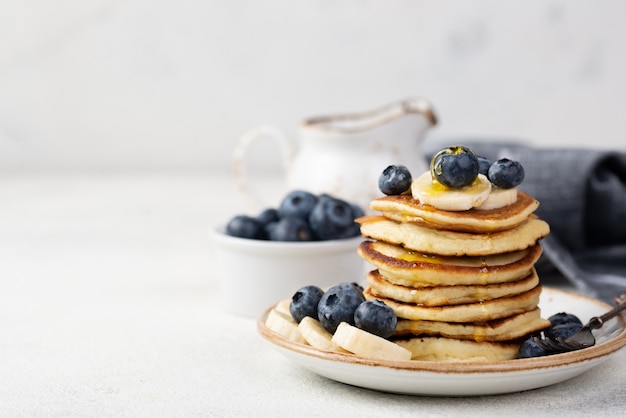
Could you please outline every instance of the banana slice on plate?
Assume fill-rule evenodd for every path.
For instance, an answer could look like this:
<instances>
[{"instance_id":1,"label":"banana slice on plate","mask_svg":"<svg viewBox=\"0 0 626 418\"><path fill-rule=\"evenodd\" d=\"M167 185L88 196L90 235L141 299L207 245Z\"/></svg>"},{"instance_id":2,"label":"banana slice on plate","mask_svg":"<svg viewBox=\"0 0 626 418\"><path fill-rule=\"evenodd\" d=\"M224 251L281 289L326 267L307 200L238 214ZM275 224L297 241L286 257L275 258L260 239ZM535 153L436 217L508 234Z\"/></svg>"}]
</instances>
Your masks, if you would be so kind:
<instances>
[{"instance_id":1,"label":"banana slice on plate","mask_svg":"<svg viewBox=\"0 0 626 418\"><path fill-rule=\"evenodd\" d=\"M292 317L274 308L269 313L265 323L268 328L279 335L293 342L304 344L306 343L300 332L298 325Z\"/></svg>"},{"instance_id":2,"label":"banana slice on plate","mask_svg":"<svg viewBox=\"0 0 626 418\"><path fill-rule=\"evenodd\" d=\"M278 302L274 308L276 310L283 313L288 316L291 317L290 307L291 299L284 299L279 302Z\"/></svg>"},{"instance_id":3,"label":"banana slice on plate","mask_svg":"<svg viewBox=\"0 0 626 418\"><path fill-rule=\"evenodd\" d=\"M483 204L489 197L492 187L491 183L486 176L479 174L472 184L458 189L448 187L431 178L431 174L428 170L414 180L411 186L411 192L413 197L423 203L434 207L441 210L454 211L462 211L477 207Z\"/></svg>"},{"instance_id":4,"label":"banana slice on plate","mask_svg":"<svg viewBox=\"0 0 626 418\"><path fill-rule=\"evenodd\" d=\"M298 326L301 334L308 344L315 348L326 351L344 353L348 351L344 349L332 340L332 335L325 329L323 327L319 321L311 317L307 316L302 319Z\"/></svg>"},{"instance_id":5,"label":"banana slice on plate","mask_svg":"<svg viewBox=\"0 0 626 418\"><path fill-rule=\"evenodd\" d=\"M345 321L339 324L331 340L348 351L365 358L392 360L411 360L412 352L404 348L395 343L346 323Z\"/></svg>"}]
</instances>

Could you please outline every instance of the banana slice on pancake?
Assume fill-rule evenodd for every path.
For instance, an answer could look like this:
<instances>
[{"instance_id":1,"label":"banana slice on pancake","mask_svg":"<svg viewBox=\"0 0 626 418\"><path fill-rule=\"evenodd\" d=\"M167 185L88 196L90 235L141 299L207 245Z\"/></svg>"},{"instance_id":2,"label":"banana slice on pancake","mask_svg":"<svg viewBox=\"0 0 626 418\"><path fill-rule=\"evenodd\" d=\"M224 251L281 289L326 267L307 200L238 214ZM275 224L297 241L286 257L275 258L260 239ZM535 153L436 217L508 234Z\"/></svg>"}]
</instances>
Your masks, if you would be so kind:
<instances>
[{"instance_id":1,"label":"banana slice on pancake","mask_svg":"<svg viewBox=\"0 0 626 418\"><path fill-rule=\"evenodd\" d=\"M433 179L429 170L414 180L411 185L411 192L413 197L424 204L430 205L440 210L453 211L465 211L479 206L488 199L492 187L491 183L486 176L480 173L470 186L459 188L450 188Z\"/></svg>"},{"instance_id":2,"label":"banana slice on pancake","mask_svg":"<svg viewBox=\"0 0 626 418\"><path fill-rule=\"evenodd\" d=\"M492 185L491 191L487 199L480 205L475 208L478 210L491 210L498 209L512 205L517 201L518 191L516 187L507 189L500 188Z\"/></svg>"}]
</instances>

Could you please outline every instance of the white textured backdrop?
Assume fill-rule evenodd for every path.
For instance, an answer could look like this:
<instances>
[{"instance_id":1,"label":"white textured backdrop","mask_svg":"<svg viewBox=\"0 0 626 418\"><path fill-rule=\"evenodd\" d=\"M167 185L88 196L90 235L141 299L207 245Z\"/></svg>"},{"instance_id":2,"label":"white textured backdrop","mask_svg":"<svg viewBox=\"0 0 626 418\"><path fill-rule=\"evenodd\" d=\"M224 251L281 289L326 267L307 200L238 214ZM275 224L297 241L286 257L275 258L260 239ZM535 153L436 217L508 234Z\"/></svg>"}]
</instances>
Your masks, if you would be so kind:
<instances>
[{"instance_id":1,"label":"white textured backdrop","mask_svg":"<svg viewBox=\"0 0 626 418\"><path fill-rule=\"evenodd\" d=\"M200 0L60 1L0 2L0 170L81 169L205 169L212 167L227 169L234 145L245 130L260 123L273 123L293 136L299 121L309 115L366 110L409 96L423 96L432 101L441 119L433 136L478 136L522 139L544 146L576 145L626 149L626 120L623 115L626 94L625 1L508 1L316 0L212 1ZM261 151L272 165L271 150Z\"/></svg>"}]
</instances>

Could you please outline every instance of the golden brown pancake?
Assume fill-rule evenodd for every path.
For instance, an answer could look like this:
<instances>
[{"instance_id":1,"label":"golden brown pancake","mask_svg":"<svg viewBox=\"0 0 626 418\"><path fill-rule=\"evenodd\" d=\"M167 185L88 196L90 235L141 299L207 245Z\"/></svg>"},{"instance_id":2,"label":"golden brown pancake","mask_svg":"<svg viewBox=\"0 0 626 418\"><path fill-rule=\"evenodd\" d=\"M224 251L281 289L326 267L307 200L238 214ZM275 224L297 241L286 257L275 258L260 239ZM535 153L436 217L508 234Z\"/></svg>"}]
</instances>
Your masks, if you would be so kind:
<instances>
[{"instance_id":1,"label":"golden brown pancake","mask_svg":"<svg viewBox=\"0 0 626 418\"><path fill-rule=\"evenodd\" d=\"M489 284L442 286L423 287L417 288L398 285L389 282L376 270L370 272L367 276L367 280L372 296L391 299L401 302L416 304L426 306L439 306L468 304L515 295L531 290L539 284L539 279L534 269L524 278L512 282Z\"/></svg>"},{"instance_id":2,"label":"golden brown pancake","mask_svg":"<svg viewBox=\"0 0 626 418\"><path fill-rule=\"evenodd\" d=\"M521 294L489 300L483 302L468 304L441 306L426 306L401 302L388 298L374 296L370 287L364 290L364 294L367 300L379 299L385 303L395 312L397 317L406 319L448 322L485 322L529 311L537 307L541 291L541 284Z\"/></svg>"},{"instance_id":3,"label":"golden brown pancake","mask_svg":"<svg viewBox=\"0 0 626 418\"><path fill-rule=\"evenodd\" d=\"M417 337L406 340L399 340L394 342L412 352L412 360L441 361L470 361L477 362L481 361L486 362L513 359L517 357L520 344L516 343L486 342L481 342L453 339L441 337Z\"/></svg>"},{"instance_id":4,"label":"golden brown pancake","mask_svg":"<svg viewBox=\"0 0 626 418\"><path fill-rule=\"evenodd\" d=\"M409 194L386 196L373 200L369 206L372 210L381 212L383 216L396 221L413 223L431 228L474 233L499 231L515 227L526 220L539 207L539 202L525 193L518 191L518 197L516 203L505 207L489 210L472 209L464 211L447 211L437 209L429 205L423 204Z\"/></svg>"},{"instance_id":5,"label":"golden brown pancake","mask_svg":"<svg viewBox=\"0 0 626 418\"><path fill-rule=\"evenodd\" d=\"M356 219L364 237L399 245L415 251L446 256L477 256L490 255L523 250L536 244L538 240L549 234L549 227L546 222L531 215L531 217L516 227L502 231L480 234L432 229L411 223L400 223L381 216L367 216Z\"/></svg>"},{"instance_id":6,"label":"golden brown pancake","mask_svg":"<svg viewBox=\"0 0 626 418\"><path fill-rule=\"evenodd\" d=\"M442 337L479 341L511 341L520 339L532 333L549 327L550 323L547 319L543 319L539 307L529 311L503 318L481 323L453 323L449 322L413 320L400 319L392 338L405 338L409 336L444 336Z\"/></svg>"},{"instance_id":7,"label":"golden brown pancake","mask_svg":"<svg viewBox=\"0 0 626 418\"><path fill-rule=\"evenodd\" d=\"M413 287L499 283L517 280L526 276L540 257L542 250L541 245L535 245L527 249L508 253L474 257L466 256L442 256L412 251L397 245L386 243L382 241L363 241L358 248L359 255L378 269L387 281L395 284Z\"/></svg>"}]
</instances>

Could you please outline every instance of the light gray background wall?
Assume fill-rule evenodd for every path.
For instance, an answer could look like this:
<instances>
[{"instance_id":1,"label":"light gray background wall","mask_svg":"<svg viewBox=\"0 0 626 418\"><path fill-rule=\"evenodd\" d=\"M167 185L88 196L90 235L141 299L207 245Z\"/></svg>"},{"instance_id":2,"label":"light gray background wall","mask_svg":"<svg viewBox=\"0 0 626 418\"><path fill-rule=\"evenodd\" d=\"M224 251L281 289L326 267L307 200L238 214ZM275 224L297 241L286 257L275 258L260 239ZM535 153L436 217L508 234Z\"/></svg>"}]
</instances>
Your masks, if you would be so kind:
<instances>
[{"instance_id":1,"label":"light gray background wall","mask_svg":"<svg viewBox=\"0 0 626 418\"><path fill-rule=\"evenodd\" d=\"M261 123L273 123L292 136L304 116L371 109L408 96L424 96L433 102L442 122L432 135L514 138L545 146L589 146L626 148L626 126L623 103L626 96L626 2L545 0L536 1L312 0L217 1L195 0L65 0L57 1L0 2L0 170L137 169L227 169L234 145L246 129Z\"/></svg>"}]
</instances>

